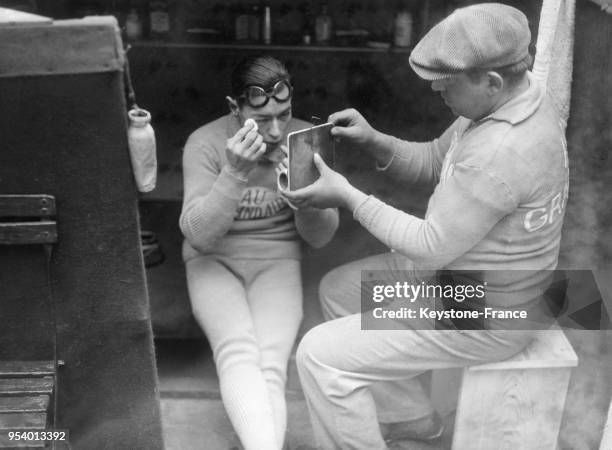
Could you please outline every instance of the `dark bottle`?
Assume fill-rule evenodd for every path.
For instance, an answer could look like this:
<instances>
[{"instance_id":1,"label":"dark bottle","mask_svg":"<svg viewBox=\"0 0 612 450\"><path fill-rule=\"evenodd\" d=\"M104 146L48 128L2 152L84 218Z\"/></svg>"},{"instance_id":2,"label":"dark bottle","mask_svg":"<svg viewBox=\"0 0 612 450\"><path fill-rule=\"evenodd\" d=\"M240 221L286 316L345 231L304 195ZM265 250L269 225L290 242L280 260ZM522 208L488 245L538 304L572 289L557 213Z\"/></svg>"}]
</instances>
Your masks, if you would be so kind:
<instances>
[{"instance_id":1,"label":"dark bottle","mask_svg":"<svg viewBox=\"0 0 612 450\"><path fill-rule=\"evenodd\" d=\"M242 4L239 4L236 9L235 24L235 39L238 41L244 41L249 39L249 16L246 10Z\"/></svg>"},{"instance_id":2,"label":"dark bottle","mask_svg":"<svg viewBox=\"0 0 612 450\"><path fill-rule=\"evenodd\" d=\"M256 42L260 41L261 37L261 16L260 9L258 5L253 5L250 12L249 17L249 40Z\"/></svg>"}]
</instances>

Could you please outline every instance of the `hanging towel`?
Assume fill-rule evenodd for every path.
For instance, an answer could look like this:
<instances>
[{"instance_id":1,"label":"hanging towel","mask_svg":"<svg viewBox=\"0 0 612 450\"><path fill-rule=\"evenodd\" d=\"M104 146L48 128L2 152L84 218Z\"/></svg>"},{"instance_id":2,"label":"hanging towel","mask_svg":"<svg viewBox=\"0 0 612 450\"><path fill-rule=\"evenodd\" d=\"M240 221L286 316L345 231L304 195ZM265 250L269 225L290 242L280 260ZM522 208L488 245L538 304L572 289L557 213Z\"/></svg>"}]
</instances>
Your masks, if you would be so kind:
<instances>
[{"instance_id":1,"label":"hanging towel","mask_svg":"<svg viewBox=\"0 0 612 450\"><path fill-rule=\"evenodd\" d=\"M562 124L565 129L569 115L572 77L575 11L575 0L543 0L540 17L533 72L536 77L547 89L560 112Z\"/></svg>"}]
</instances>

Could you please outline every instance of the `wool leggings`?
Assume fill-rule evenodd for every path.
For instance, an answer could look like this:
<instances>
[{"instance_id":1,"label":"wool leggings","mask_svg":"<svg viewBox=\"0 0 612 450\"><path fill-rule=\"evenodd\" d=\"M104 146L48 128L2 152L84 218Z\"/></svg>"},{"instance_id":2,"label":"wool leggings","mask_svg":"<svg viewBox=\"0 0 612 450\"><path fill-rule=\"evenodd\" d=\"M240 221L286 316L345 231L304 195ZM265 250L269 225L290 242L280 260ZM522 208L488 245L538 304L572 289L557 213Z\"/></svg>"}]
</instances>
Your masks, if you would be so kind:
<instances>
[{"instance_id":1,"label":"wool leggings","mask_svg":"<svg viewBox=\"0 0 612 450\"><path fill-rule=\"evenodd\" d=\"M286 429L286 413L285 390L287 365L302 318L302 287L299 261L292 259L237 259L220 256L203 256L187 261L186 266L188 288L194 316L204 331L211 346L219 378L222 400L234 428L246 450L277 450L282 448Z\"/></svg>"}]
</instances>

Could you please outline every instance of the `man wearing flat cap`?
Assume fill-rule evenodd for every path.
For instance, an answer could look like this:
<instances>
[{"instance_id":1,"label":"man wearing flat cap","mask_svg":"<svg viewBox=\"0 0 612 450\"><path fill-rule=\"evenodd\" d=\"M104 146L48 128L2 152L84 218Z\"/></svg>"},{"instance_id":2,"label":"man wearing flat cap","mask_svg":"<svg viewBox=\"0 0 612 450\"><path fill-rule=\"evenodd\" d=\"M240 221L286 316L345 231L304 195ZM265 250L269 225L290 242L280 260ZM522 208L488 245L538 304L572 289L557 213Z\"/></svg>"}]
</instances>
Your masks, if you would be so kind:
<instances>
[{"instance_id":1,"label":"man wearing flat cap","mask_svg":"<svg viewBox=\"0 0 612 450\"><path fill-rule=\"evenodd\" d=\"M304 337L297 351L297 363L318 446L324 449L384 449L393 438L434 439L442 434L442 424L417 378L424 370L458 367L505 359L521 351L533 338L533 328L487 317L476 326L464 326L461 321L417 317L396 327L396 321L387 319L388 329L363 329L364 317L371 317L372 310L362 309L362 273L387 274L388 288L400 280L423 286L430 275L458 271L481 274L479 279L486 292L484 303L471 302L468 308L538 311L543 289L557 265L562 224L568 191L568 169L565 140L558 113L545 92L528 70L532 60L528 47L531 38L526 17L515 8L493 2L462 7L432 28L414 48L409 60L413 70L431 86L458 117L435 141L420 143L404 141L374 130L356 110L346 110L330 115L333 136L367 150L376 160L378 170L403 180L435 184L424 219L396 209L360 191L314 156L321 176L312 186L282 194L297 207L313 206L321 208L341 206L349 210L368 231L394 251L369 257L337 268L325 276L320 287L322 309L327 322L313 328ZM432 308L445 313L467 303L456 297L441 302L436 298ZM432 300L421 294L406 303L419 313L418 305L430 306Z\"/></svg>"}]
</instances>

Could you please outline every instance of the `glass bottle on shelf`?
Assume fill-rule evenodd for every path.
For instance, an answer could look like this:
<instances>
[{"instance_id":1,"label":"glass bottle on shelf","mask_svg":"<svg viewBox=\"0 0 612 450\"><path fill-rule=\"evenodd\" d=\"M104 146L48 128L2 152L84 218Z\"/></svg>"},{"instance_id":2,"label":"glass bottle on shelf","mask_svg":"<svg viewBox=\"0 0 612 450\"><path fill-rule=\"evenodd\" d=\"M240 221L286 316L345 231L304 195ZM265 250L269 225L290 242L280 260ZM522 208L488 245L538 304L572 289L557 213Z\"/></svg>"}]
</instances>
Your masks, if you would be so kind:
<instances>
[{"instance_id":1,"label":"glass bottle on shelf","mask_svg":"<svg viewBox=\"0 0 612 450\"><path fill-rule=\"evenodd\" d=\"M328 4L323 4L321 8L321 12L316 16L315 21L315 39L318 44L327 44L331 41L332 27L332 19L328 11Z\"/></svg>"},{"instance_id":2,"label":"glass bottle on shelf","mask_svg":"<svg viewBox=\"0 0 612 450\"><path fill-rule=\"evenodd\" d=\"M249 15L249 40L255 42L259 42L261 37L261 17L260 9L258 5L254 5L251 7L251 11Z\"/></svg>"},{"instance_id":3,"label":"glass bottle on shelf","mask_svg":"<svg viewBox=\"0 0 612 450\"><path fill-rule=\"evenodd\" d=\"M302 1L297 7L297 11L301 14L302 19L301 36L300 42L305 45L310 45L312 42L312 34L314 30L314 19L313 15L310 10L310 3L306 1Z\"/></svg>"},{"instance_id":4,"label":"glass bottle on shelf","mask_svg":"<svg viewBox=\"0 0 612 450\"><path fill-rule=\"evenodd\" d=\"M149 27L151 37L156 38L168 38L170 31L170 21L169 6L167 1L159 0L150 2L149 18L150 22Z\"/></svg>"},{"instance_id":5,"label":"glass bottle on shelf","mask_svg":"<svg viewBox=\"0 0 612 450\"><path fill-rule=\"evenodd\" d=\"M249 16L246 10L242 4L239 4L236 9L235 26L235 41L243 41L248 40L249 36Z\"/></svg>"},{"instance_id":6,"label":"glass bottle on shelf","mask_svg":"<svg viewBox=\"0 0 612 450\"><path fill-rule=\"evenodd\" d=\"M143 30L143 26L141 18L136 7L132 7L126 16L125 25L125 31L127 39L132 41L137 40L142 38Z\"/></svg>"},{"instance_id":7,"label":"glass bottle on shelf","mask_svg":"<svg viewBox=\"0 0 612 450\"><path fill-rule=\"evenodd\" d=\"M265 5L263 14L262 35L262 39L264 44L271 44L272 38L272 31L271 26L272 28L271 8L269 5Z\"/></svg>"},{"instance_id":8,"label":"glass bottle on shelf","mask_svg":"<svg viewBox=\"0 0 612 450\"><path fill-rule=\"evenodd\" d=\"M413 20L411 13L405 5L406 4L401 3L396 14L394 24L394 45L397 47L409 47L412 42Z\"/></svg>"}]
</instances>

